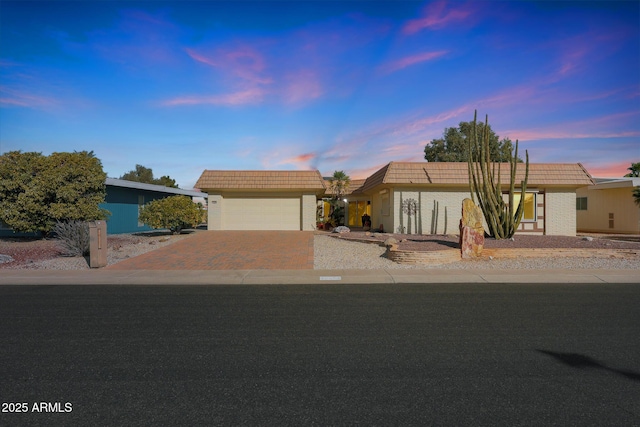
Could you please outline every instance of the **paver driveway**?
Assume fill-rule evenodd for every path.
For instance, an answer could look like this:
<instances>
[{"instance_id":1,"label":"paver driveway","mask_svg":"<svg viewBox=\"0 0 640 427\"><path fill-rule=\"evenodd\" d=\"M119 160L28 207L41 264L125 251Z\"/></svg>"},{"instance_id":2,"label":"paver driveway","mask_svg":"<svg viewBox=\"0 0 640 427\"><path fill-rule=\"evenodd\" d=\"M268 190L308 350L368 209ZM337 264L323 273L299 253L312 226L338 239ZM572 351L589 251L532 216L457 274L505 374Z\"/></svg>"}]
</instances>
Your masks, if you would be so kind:
<instances>
[{"instance_id":1,"label":"paver driveway","mask_svg":"<svg viewBox=\"0 0 640 427\"><path fill-rule=\"evenodd\" d=\"M177 242L107 267L114 270L244 270L267 269L313 269L313 232L291 231L201 231Z\"/></svg>"}]
</instances>

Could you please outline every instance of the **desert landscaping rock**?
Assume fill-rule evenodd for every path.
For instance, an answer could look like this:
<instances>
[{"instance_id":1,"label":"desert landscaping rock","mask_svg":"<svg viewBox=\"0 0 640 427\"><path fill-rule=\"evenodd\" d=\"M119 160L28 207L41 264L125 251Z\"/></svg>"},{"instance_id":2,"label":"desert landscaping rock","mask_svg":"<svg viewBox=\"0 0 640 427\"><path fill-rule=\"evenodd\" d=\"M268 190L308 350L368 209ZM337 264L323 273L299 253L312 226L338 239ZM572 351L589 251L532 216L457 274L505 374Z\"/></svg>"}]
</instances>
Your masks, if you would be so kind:
<instances>
[{"instance_id":1,"label":"desert landscaping rock","mask_svg":"<svg viewBox=\"0 0 640 427\"><path fill-rule=\"evenodd\" d=\"M11 262L14 261L13 257L12 257L8 255L0 254L0 264L5 263Z\"/></svg>"}]
</instances>

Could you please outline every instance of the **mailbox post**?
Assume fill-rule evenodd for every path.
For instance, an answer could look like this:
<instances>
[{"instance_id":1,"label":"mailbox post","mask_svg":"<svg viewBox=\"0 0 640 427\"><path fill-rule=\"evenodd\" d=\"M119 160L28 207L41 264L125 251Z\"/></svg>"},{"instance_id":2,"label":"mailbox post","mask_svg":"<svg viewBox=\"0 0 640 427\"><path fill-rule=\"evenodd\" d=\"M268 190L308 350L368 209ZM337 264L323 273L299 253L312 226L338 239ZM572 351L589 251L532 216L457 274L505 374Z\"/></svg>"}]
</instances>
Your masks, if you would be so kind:
<instances>
[{"instance_id":1,"label":"mailbox post","mask_svg":"<svg viewBox=\"0 0 640 427\"><path fill-rule=\"evenodd\" d=\"M89 253L90 261L90 268L96 268L105 267L107 264L107 244L106 221L89 221L90 243L90 249Z\"/></svg>"}]
</instances>

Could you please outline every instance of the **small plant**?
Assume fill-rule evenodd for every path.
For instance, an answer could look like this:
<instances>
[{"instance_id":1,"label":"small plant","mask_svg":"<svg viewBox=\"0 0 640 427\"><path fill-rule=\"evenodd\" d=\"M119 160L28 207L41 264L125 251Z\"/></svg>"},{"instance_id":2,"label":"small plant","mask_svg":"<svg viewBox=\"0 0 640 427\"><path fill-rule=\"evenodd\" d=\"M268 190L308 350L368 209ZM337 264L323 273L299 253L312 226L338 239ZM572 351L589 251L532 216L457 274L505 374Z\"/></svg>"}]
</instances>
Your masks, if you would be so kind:
<instances>
[{"instance_id":1,"label":"small plant","mask_svg":"<svg viewBox=\"0 0 640 427\"><path fill-rule=\"evenodd\" d=\"M87 223L82 221L69 221L65 222L57 222L53 228L53 232L55 235L63 256L84 256L89 254L90 240L89 227Z\"/></svg>"}]
</instances>

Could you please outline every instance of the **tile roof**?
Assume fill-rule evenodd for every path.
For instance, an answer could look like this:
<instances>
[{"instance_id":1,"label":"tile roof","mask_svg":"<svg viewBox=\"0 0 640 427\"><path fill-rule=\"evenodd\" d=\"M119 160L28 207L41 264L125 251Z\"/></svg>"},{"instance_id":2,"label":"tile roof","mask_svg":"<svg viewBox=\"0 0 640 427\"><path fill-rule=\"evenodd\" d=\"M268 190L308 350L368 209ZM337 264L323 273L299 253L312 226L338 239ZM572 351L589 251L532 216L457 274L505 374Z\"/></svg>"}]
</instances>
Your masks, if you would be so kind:
<instances>
[{"instance_id":1,"label":"tile roof","mask_svg":"<svg viewBox=\"0 0 640 427\"><path fill-rule=\"evenodd\" d=\"M205 170L200 177L194 186L204 191L209 190L311 190L324 192L325 188L322 177L318 171L256 171L234 170Z\"/></svg>"},{"instance_id":2,"label":"tile roof","mask_svg":"<svg viewBox=\"0 0 640 427\"><path fill-rule=\"evenodd\" d=\"M379 185L386 184L425 184L448 185L468 185L468 168L467 163L461 162L391 162L367 178L360 191L365 192ZM528 186L562 186L577 187L590 185L594 183L593 179L580 163L567 164L553 163L529 163L529 173ZM508 163L501 163L500 168L501 182L508 185L510 172ZM524 178L525 172L525 164L518 164L516 179L517 184Z\"/></svg>"}]
</instances>

